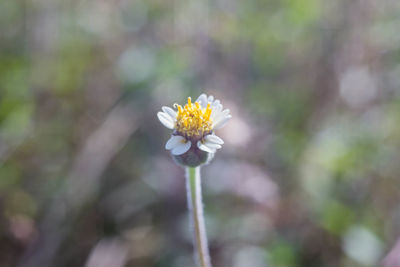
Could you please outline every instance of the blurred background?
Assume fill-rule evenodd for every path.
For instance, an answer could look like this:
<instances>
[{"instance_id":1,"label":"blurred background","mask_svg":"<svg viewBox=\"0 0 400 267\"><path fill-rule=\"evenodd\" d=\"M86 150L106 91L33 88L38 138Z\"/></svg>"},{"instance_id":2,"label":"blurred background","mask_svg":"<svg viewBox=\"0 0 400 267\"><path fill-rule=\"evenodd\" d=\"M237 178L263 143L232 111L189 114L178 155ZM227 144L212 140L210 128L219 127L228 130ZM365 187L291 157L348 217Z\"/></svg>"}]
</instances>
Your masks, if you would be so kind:
<instances>
[{"instance_id":1,"label":"blurred background","mask_svg":"<svg viewBox=\"0 0 400 267\"><path fill-rule=\"evenodd\" d=\"M195 98L203 92L217 96L233 115L233 119L218 133L226 142L211 164L203 168L205 210L213 264L218 267L337 267L399 266L400 204L400 2L396 0L336 0L231 1L163 0L4 0L0 5L0 266L37 267L183 267L194 266L187 211L183 169L176 166L164 146L171 133L157 121L156 113L162 106L185 102L188 96Z\"/></svg>"}]
</instances>

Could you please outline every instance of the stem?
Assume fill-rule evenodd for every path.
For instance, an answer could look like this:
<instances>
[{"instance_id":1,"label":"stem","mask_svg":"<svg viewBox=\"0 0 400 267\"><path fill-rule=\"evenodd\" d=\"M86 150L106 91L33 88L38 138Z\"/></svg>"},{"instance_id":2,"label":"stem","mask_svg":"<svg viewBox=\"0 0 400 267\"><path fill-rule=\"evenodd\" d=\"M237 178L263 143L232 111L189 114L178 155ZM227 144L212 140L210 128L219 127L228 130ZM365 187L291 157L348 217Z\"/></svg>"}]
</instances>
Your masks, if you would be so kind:
<instances>
[{"instance_id":1,"label":"stem","mask_svg":"<svg viewBox=\"0 0 400 267\"><path fill-rule=\"evenodd\" d=\"M191 168L189 166L186 171L186 180L187 192L188 206L192 223L193 230L194 236L194 245L197 253L195 253L197 258L198 266L203 267L211 267L208 245L205 227L203 211L203 207L201 190L201 186L200 167Z\"/></svg>"}]
</instances>

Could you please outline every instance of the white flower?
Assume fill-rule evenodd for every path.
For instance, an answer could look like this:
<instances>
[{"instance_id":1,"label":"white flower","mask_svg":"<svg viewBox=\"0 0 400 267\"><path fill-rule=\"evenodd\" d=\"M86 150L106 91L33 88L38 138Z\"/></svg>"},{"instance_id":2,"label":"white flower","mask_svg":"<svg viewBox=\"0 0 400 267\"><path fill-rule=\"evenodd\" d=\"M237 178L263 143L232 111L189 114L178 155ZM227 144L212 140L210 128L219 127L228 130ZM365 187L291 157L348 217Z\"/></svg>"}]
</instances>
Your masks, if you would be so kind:
<instances>
[{"instance_id":1,"label":"white flower","mask_svg":"<svg viewBox=\"0 0 400 267\"><path fill-rule=\"evenodd\" d=\"M221 102L212 96L208 96L205 94L201 94L193 104L190 97L188 97L188 103L183 107L175 103L174 106L177 110L164 106L161 111L157 113L158 118L163 125L168 128L174 130L173 134L166 144L165 148L172 151L170 152L174 155L181 155L185 153L193 146L197 146L198 149L210 153L215 153L217 149L222 148L223 140L214 134L214 130L223 127L231 117L229 109L224 110Z\"/></svg>"}]
</instances>

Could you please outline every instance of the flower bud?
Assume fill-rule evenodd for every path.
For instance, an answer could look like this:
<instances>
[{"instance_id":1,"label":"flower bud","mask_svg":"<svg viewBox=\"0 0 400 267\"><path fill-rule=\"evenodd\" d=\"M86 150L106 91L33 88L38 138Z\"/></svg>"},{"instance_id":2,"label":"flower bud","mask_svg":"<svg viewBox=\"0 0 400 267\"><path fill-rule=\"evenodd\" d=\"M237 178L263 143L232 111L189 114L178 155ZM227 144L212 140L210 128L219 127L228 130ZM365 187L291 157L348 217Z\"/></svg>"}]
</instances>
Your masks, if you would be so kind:
<instances>
[{"instance_id":1,"label":"flower bud","mask_svg":"<svg viewBox=\"0 0 400 267\"><path fill-rule=\"evenodd\" d=\"M176 163L185 167L196 167L204 164L208 164L212 159L214 157L214 153L209 153L199 149L196 145L192 145L190 149L185 153L180 155L172 155Z\"/></svg>"}]
</instances>

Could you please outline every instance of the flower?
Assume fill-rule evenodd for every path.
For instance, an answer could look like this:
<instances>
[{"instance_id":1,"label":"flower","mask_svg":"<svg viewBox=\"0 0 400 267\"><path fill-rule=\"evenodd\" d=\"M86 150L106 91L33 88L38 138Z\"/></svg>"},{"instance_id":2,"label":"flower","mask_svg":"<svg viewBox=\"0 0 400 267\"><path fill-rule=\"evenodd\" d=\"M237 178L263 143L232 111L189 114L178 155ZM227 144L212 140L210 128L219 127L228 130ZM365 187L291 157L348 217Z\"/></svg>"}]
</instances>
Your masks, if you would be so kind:
<instances>
[{"instance_id":1,"label":"flower","mask_svg":"<svg viewBox=\"0 0 400 267\"><path fill-rule=\"evenodd\" d=\"M223 110L223 107L219 100L205 94L201 94L193 104L190 96L183 108L181 105L175 104L173 106L176 110L166 106L162 107L162 111L157 113L158 118L163 125L168 128L174 130L171 137L167 142L165 146L166 149L171 151L172 155L177 156L182 155L190 150L196 151L199 150L209 153L214 153L220 148L224 141L213 132L215 130L224 126L231 117L229 109Z\"/></svg>"}]
</instances>

